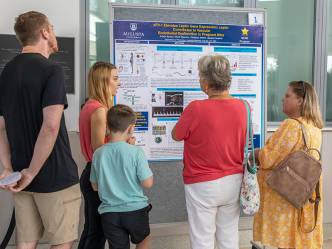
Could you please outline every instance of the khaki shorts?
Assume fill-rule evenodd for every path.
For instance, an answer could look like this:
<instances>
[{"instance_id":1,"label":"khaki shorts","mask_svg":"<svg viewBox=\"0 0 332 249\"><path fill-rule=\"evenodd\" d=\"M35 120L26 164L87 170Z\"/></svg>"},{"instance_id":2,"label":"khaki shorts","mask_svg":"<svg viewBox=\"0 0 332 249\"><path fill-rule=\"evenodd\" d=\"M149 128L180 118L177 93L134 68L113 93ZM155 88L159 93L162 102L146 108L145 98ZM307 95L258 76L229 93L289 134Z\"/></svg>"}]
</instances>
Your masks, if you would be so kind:
<instances>
[{"instance_id":1,"label":"khaki shorts","mask_svg":"<svg viewBox=\"0 0 332 249\"><path fill-rule=\"evenodd\" d=\"M78 184L63 190L51 193L38 193L23 191L13 194L15 203L15 211L18 241L21 242L35 241L41 239L44 233L48 239L50 245L58 245L73 241L78 238L78 234L79 214L81 202L81 194L79 184Z\"/></svg>"}]
</instances>

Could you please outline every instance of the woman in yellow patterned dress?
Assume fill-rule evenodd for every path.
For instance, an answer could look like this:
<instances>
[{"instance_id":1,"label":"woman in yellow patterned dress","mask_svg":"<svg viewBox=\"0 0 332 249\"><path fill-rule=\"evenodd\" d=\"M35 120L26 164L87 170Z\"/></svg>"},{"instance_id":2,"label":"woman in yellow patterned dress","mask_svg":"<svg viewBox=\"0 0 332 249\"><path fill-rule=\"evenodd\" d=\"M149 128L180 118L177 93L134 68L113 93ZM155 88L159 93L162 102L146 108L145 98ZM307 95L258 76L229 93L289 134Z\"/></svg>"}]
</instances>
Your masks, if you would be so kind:
<instances>
[{"instance_id":1,"label":"woman in yellow patterned dress","mask_svg":"<svg viewBox=\"0 0 332 249\"><path fill-rule=\"evenodd\" d=\"M305 233L301 231L298 221L299 211L286 201L276 192L267 185L266 181L270 174L272 169L277 165L288 155L295 151L305 149L304 141L300 127L299 122L293 119L286 119L275 133L267 140L266 144L262 150L255 148L255 158L259 158L256 162L260 167L258 173L258 178L261 194L261 200L259 212L255 215L253 236L255 241L260 241L263 245L281 248L298 248L305 249L322 248L323 241L322 218L322 201L320 201L318 217L316 227L312 233ZM320 151L322 138L321 137L321 130L324 125L322 121L318 100L315 90L309 83L302 81L294 81L289 83L289 86L283 99L283 107L282 111L291 118L297 118L304 124L307 132L309 148L314 148ZM302 228L309 232L312 228L314 223L314 204L307 202L303 208L304 212L302 220ZM318 152L311 152L312 156L319 160ZM320 192L322 196L322 175L320 181Z\"/></svg>"}]
</instances>

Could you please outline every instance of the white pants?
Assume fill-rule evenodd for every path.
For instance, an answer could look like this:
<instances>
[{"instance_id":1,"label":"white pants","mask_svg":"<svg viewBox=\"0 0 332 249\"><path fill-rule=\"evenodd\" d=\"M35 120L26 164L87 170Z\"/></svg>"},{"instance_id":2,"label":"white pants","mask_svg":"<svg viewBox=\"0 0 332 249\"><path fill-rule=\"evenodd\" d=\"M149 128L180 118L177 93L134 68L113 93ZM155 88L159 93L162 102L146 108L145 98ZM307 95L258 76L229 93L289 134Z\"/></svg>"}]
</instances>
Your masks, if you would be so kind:
<instances>
[{"instance_id":1,"label":"white pants","mask_svg":"<svg viewBox=\"0 0 332 249\"><path fill-rule=\"evenodd\" d=\"M191 246L192 249L214 249L214 235L215 235L219 249L238 249L238 243L239 239L238 230L238 226L240 211L239 195L242 182L243 174L235 174L211 181L185 185L186 203L188 214L189 227Z\"/></svg>"}]
</instances>

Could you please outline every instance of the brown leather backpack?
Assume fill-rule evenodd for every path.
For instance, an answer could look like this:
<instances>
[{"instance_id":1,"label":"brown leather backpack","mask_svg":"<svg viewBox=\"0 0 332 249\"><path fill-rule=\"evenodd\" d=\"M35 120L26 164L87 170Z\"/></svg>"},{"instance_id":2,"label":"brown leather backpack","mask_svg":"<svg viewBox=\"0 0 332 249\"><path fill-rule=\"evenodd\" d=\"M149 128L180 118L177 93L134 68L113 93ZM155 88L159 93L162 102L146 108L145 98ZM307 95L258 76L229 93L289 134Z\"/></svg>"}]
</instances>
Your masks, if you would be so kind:
<instances>
[{"instance_id":1,"label":"brown leather backpack","mask_svg":"<svg viewBox=\"0 0 332 249\"><path fill-rule=\"evenodd\" d=\"M312 232L315 229L318 215L318 208L320 200L319 181L322 171L322 167L320 162L321 158L321 155L319 151L315 149L309 149L306 130L304 125L300 120L293 118L300 123L305 144L308 150L298 150L289 155L272 170L271 174L267 180L266 183L274 190L298 210L300 210L299 221L299 225L302 231L308 233ZM304 231L301 226L303 207L308 201L315 204L315 224L311 231ZM319 160L310 155L310 150L314 150L318 152L319 156ZM314 201L311 197L316 189L316 197Z\"/></svg>"}]
</instances>

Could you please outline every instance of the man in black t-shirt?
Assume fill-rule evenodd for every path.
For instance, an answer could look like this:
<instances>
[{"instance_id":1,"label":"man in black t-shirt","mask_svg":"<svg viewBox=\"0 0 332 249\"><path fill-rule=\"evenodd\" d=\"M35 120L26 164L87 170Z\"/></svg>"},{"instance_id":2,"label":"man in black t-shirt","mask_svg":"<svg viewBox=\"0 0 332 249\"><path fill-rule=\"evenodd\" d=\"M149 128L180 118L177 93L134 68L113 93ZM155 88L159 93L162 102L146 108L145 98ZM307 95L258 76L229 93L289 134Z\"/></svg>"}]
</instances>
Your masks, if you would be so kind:
<instances>
[{"instance_id":1,"label":"man in black t-shirt","mask_svg":"<svg viewBox=\"0 0 332 249\"><path fill-rule=\"evenodd\" d=\"M17 183L0 187L14 194L18 241L18 248L35 248L44 231L53 249L61 244L61 248L71 248L73 241L78 238L78 231L79 211L81 199L77 166L72 157L64 117L63 110L68 107L64 83L65 77L63 69L48 60L49 55L58 51L56 38L52 26L46 16L37 12L28 12L18 16L14 27L16 35L23 47L22 53L6 64L0 76L0 162L5 170L1 173L0 180L15 171L21 171L22 177Z\"/></svg>"}]
</instances>

